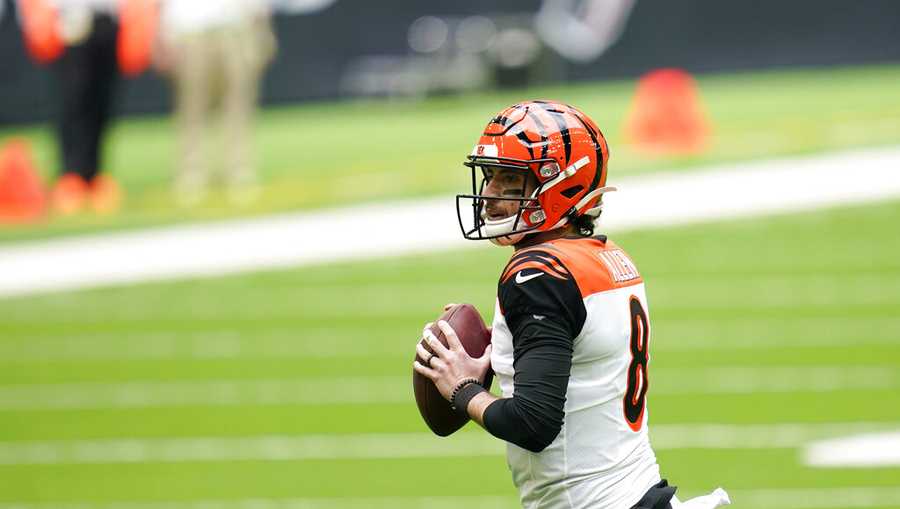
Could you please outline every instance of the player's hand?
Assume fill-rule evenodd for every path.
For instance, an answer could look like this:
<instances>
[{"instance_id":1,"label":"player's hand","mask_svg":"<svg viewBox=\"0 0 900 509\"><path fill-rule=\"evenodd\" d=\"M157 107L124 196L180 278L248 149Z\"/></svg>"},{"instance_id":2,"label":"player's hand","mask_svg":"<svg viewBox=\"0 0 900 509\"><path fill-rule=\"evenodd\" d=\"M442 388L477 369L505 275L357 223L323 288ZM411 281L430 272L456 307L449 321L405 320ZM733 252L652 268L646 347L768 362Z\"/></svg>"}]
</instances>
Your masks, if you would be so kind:
<instances>
[{"instance_id":1,"label":"player's hand","mask_svg":"<svg viewBox=\"0 0 900 509\"><path fill-rule=\"evenodd\" d=\"M430 330L430 326L426 326L423 332L423 340L435 354L430 353L420 341L417 345L416 350L419 358L426 360L422 363L417 360L414 364L414 370L433 381L443 397L449 401L453 391L461 381L467 378L475 378L482 384L490 365L490 354L493 347L489 344L481 358L471 358L462 345L456 333L446 321L440 320L438 325L448 342L449 348L444 346Z\"/></svg>"}]
</instances>

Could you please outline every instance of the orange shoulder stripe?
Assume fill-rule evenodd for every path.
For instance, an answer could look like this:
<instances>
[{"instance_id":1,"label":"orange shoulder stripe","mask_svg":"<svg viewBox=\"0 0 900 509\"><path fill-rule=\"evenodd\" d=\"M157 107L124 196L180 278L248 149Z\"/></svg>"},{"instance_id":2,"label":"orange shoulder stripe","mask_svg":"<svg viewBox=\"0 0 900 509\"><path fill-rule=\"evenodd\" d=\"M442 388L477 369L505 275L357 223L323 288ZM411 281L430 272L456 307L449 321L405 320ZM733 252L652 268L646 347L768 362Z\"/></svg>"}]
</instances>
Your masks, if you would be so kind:
<instances>
[{"instance_id":1,"label":"orange shoulder stripe","mask_svg":"<svg viewBox=\"0 0 900 509\"><path fill-rule=\"evenodd\" d=\"M550 246L543 246L549 251L553 252L571 272L580 290L583 298L593 294L642 283L643 280L634 264L623 250L611 242L603 242L593 239L557 239L549 242Z\"/></svg>"},{"instance_id":2,"label":"orange shoulder stripe","mask_svg":"<svg viewBox=\"0 0 900 509\"><path fill-rule=\"evenodd\" d=\"M513 274L521 270L530 269L537 269L559 279L567 279L571 277L569 270L563 265L557 257L539 249L533 248L517 252L510 261L504 271L500 281L506 282Z\"/></svg>"}]
</instances>

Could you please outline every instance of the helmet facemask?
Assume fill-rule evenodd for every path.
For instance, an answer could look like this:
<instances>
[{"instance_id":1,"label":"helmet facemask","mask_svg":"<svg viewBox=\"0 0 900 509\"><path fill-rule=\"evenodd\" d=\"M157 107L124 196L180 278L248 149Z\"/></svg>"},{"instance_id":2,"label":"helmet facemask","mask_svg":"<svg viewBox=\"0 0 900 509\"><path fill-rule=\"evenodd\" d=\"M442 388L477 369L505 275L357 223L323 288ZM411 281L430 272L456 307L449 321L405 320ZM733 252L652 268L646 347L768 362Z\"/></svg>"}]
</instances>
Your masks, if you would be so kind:
<instances>
[{"instance_id":1,"label":"helmet facemask","mask_svg":"<svg viewBox=\"0 0 900 509\"><path fill-rule=\"evenodd\" d=\"M506 160L498 158L475 157L471 156L465 165L471 167L472 193L457 195L457 210L460 227L464 237L470 240L490 240L497 245L513 245L521 241L528 233L535 232L544 224L546 216L538 201L540 186L528 164L547 161ZM503 169L521 172L523 178L520 189L505 189L502 196L488 196L483 193L494 174ZM491 219L489 212L489 203L514 202L518 204L514 213L508 216ZM471 221L464 220L468 210L471 215Z\"/></svg>"}]
</instances>

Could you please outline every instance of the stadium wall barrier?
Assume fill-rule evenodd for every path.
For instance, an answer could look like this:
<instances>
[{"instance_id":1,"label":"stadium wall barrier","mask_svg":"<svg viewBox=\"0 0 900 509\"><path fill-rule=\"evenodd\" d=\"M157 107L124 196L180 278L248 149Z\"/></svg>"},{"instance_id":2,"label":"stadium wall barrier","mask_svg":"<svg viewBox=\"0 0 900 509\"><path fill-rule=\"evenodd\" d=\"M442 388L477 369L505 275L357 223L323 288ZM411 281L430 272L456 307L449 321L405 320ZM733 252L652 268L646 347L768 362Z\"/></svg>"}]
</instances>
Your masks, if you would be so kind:
<instances>
[{"instance_id":1,"label":"stadium wall barrier","mask_svg":"<svg viewBox=\"0 0 900 509\"><path fill-rule=\"evenodd\" d=\"M548 60L541 81L573 81L635 77L653 68L675 66L696 73L804 66L824 66L892 62L900 62L900 3L895 0L869 0L860 3L843 0L760 0L753 2L722 2L718 0L636 0L622 37L601 57L586 63L571 63L555 56ZM541 7L541 0L499 0L491 3L491 12L484 13L484 3L477 0L459 0L452 2L337 0L332 6L308 15L276 15L275 24L281 49L266 77L262 95L265 104L332 99L348 94L342 84L348 68L362 57L381 56L407 58L412 53L407 36L411 23L423 15L452 16L485 14L497 19L529 19ZM52 69L37 67L27 58L11 0L0 0L6 4L0 26L0 125L36 122L51 118L56 106ZM157 112L168 110L171 99L165 79L147 72L137 79L129 80L120 93L119 111L126 114ZM514 84L521 81L499 79Z\"/></svg>"}]
</instances>

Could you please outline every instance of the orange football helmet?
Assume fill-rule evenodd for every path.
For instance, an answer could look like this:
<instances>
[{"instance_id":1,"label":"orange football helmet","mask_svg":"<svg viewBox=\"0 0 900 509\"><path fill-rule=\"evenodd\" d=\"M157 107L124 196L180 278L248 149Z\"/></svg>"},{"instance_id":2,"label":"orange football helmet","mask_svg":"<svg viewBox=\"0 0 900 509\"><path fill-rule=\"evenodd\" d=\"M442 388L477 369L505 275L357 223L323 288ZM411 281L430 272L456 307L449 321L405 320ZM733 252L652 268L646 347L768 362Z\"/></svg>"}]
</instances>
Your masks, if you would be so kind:
<instances>
[{"instance_id":1,"label":"orange football helmet","mask_svg":"<svg viewBox=\"0 0 900 509\"><path fill-rule=\"evenodd\" d=\"M463 164L472 170L472 193L457 195L457 210L460 227L466 239L475 240L489 239L496 244L509 245L518 243L528 234L562 228L579 216L599 216L602 206L602 194L616 189L605 186L609 153L607 142L596 124L580 110L559 102L535 100L516 104L503 110L489 122L473 151ZM537 188L528 196L523 195L516 197L496 197L483 195L487 175L485 169L513 169L531 173L537 180ZM485 213L485 200L514 200L519 202L518 213L506 218L490 220ZM472 222L463 219L466 200L471 202ZM478 184L478 169L483 176Z\"/></svg>"}]
</instances>

